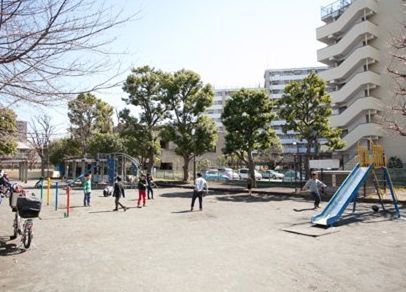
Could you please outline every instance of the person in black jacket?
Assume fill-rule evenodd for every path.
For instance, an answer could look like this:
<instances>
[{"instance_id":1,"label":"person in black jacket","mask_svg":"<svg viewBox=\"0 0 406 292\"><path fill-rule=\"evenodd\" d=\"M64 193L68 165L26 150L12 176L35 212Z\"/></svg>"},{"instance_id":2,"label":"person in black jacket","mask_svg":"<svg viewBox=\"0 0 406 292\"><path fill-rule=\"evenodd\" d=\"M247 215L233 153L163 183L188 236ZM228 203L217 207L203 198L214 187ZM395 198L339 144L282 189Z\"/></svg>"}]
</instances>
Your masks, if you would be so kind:
<instances>
[{"instance_id":1,"label":"person in black jacket","mask_svg":"<svg viewBox=\"0 0 406 292\"><path fill-rule=\"evenodd\" d=\"M115 209L112 211L118 211L118 208L119 206L124 209L125 212L127 209L127 207L126 207L119 202L121 195L124 199L125 197L125 195L124 188L121 182L122 178L118 176L114 185L114 188L113 195L115 198Z\"/></svg>"},{"instance_id":2,"label":"person in black jacket","mask_svg":"<svg viewBox=\"0 0 406 292\"><path fill-rule=\"evenodd\" d=\"M153 180L152 175L149 173L147 173L147 178L146 176L147 184L147 194L148 200L153 199L154 199L153 188L153 187L155 184Z\"/></svg>"}]
</instances>

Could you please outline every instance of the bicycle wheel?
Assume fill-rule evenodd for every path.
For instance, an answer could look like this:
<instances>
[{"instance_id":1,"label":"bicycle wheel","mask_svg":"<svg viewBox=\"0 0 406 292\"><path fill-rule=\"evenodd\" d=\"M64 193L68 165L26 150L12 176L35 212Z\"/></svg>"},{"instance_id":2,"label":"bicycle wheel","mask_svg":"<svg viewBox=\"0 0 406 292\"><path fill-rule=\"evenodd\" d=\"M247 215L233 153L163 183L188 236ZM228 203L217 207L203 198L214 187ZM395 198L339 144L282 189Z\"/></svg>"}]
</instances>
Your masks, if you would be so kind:
<instances>
[{"instance_id":1,"label":"bicycle wheel","mask_svg":"<svg viewBox=\"0 0 406 292\"><path fill-rule=\"evenodd\" d=\"M32 238L32 231L31 227L29 227L27 223L26 225L25 223L24 230L22 237L22 241L25 248L28 249L30 246Z\"/></svg>"}]
</instances>

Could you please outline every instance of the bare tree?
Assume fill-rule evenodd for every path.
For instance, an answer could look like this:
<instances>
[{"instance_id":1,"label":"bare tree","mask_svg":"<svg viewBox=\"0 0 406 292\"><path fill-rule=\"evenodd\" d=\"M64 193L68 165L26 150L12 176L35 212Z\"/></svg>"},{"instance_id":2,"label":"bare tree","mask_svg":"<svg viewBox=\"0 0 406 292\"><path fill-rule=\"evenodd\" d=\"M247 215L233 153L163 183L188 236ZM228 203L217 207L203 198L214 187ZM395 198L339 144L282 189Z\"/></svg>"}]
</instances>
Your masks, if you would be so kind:
<instances>
[{"instance_id":1,"label":"bare tree","mask_svg":"<svg viewBox=\"0 0 406 292\"><path fill-rule=\"evenodd\" d=\"M49 176L49 147L51 140L52 135L55 133L55 127L51 125L51 118L44 114L45 115L38 116L33 119L30 124L31 132L29 133L30 139L29 143L33 146L41 160L41 175L44 176L45 174L45 165L48 171L47 175Z\"/></svg>"},{"instance_id":2,"label":"bare tree","mask_svg":"<svg viewBox=\"0 0 406 292\"><path fill-rule=\"evenodd\" d=\"M392 77L394 82L394 86L393 90L394 98L386 115L385 113L383 119L386 126L397 134L402 136L406 136L406 24L400 24L400 29L391 40L391 50L390 52L391 62L387 69L387 70Z\"/></svg>"},{"instance_id":3,"label":"bare tree","mask_svg":"<svg viewBox=\"0 0 406 292\"><path fill-rule=\"evenodd\" d=\"M38 156L37 151L34 149L30 149L27 153L28 168L31 170L34 169L35 165L37 164L37 160Z\"/></svg>"},{"instance_id":4,"label":"bare tree","mask_svg":"<svg viewBox=\"0 0 406 292\"><path fill-rule=\"evenodd\" d=\"M24 101L37 104L47 104L76 95L80 93L113 86L112 81L118 72L111 69L117 69L117 62L113 62L109 57L113 54L109 46L115 39L104 36L105 32L129 21L135 17L136 13L126 17L112 5L106 7L101 1L91 0L0 0L0 90L2 97L1 106L9 106L17 102ZM71 84L80 84L75 79L101 74L106 74L110 75L94 85L86 87L74 88Z\"/></svg>"}]
</instances>

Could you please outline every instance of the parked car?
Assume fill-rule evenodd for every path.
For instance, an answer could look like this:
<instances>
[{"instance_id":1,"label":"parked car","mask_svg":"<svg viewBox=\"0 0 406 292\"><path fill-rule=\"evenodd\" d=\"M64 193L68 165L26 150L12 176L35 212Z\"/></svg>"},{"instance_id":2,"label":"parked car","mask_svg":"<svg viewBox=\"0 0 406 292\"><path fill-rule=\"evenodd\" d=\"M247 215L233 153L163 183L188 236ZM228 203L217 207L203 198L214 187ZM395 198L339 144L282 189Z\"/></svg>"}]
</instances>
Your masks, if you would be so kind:
<instances>
[{"instance_id":1,"label":"parked car","mask_svg":"<svg viewBox=\"0 0 406 292\"><path fill-rule=\"evenodd\" d=\"M249 169L247 168L242 168L238 170L239 178L242 179L248 179L249 173ZM262 179L262 175L257 171L255 169L255 180L260 180Z\"/></svg>"},{"instance_id":2,"label":"parked car","mask_svg":"<svg viewBox=\"0 0 406 292\"><path fill-rule=\"evenodd\" d=\"M285 182L294 182L295 180L295 171L293 170L288 170L285 174L283 180ZM296 172L296 181L300 181L300 172ZM306 174L302 173L302 180L305 180L305 175Z\"/></svg>"},{"instance_id":3,"label":"parked car","mask_svg":"<svg viewBox=\"0 0 406 292\"><path fill-rule=\"evenodd\" d=\"M203 172L202 175L206 180L210 181L218 180L220 179L220 175L218 170L216 169L210 169Z\"/></svg>"},{"instance_id":4,"label":"parked car","mask_svg":"<svg viewBox=\"0 0 406 292\"><path fill-rule=\"evenodd\" d=\"M283 179L285 175L281 173L277 172L273 170L267 170L261 173L263 178L270 179Z\"/></svg>"},{"instance_id":5,"label":"parked car","mask_svg":"<svg viewBox=\"0 0 406 292\"><path fill-rule=\"evenodd\" d=\"M205 180L210 181L230 180L229 179L224 173L222 173L217 169L209 169L207 170L202 172L202 175Z\"/></svg>"},{"instance_id":6,"label":"parked car","mask_svg":"<svg viewBox=\"0 0 406 292\"><path fill-rule=\"evenodd\" d=\"M239 174L234 171L230 168L218 168L219 174L226 180L239 180L240 177Z\"/></svg>"}]
</instances>

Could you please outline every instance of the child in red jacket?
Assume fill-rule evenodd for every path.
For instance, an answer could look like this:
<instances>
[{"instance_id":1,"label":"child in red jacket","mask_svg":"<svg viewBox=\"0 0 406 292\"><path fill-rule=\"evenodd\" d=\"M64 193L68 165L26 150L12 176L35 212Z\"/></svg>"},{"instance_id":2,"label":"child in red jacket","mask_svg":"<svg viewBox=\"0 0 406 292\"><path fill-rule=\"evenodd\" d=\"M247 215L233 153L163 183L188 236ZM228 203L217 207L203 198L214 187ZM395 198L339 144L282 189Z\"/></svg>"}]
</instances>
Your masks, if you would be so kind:
<instances>
[{"instance_id":1,"label":"child in red jacket","mask_svg":"<svg viewBox=\"0 0 406 292\"><path fill-rule=\"evenodd\" d=\"M144 208L145 207L146 197L146 193L147 183L145 175L142 174L140 177L138 184L139 195L138 202L138 208L141 208L141 206L140 204L142 199L143 203Z\"/></svg>"}]
</instances>

